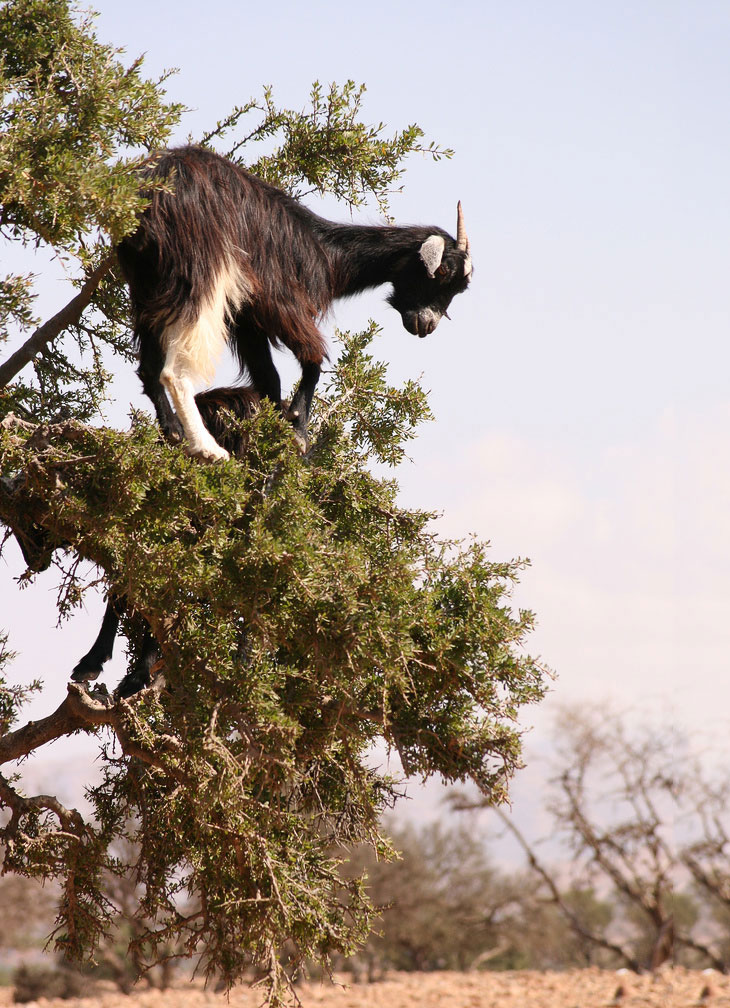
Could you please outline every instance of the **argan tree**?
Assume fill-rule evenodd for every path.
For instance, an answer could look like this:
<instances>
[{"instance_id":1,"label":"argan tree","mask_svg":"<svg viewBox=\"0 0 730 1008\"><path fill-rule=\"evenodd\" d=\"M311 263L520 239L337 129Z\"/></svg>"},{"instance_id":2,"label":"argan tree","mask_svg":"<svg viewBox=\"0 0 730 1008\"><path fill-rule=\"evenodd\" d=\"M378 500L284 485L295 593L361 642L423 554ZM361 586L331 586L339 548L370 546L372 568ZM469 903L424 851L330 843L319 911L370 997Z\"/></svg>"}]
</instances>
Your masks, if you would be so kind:
<instances>
[{"instance_id":1,"label":"argan tree","mask_svg":"<svg viewBox=\"0 0 730 1008\"><path fill-rule=\"evenodd\" d=\"M115 355L130 356L128 309L111 250L142 209L134 168L149 150L165 143L182 110L166 101L162 87L93 36L92 23L59 0L14 0L1 8L0 219L4 241L39 247L62 259L79 292L47 322L36 319L34 278L8 275L0 287L5 336L17 347L0 366L0 522L19 541L32 578L60 577L59 614L73 610L93 582L127 601L123 628L133 662L146 623L162 652L153 685L127 700L71 683L62 705L44 719L20 723L29 690L10 679L11 626L0 695L0 803L6 808L4 871L58 880L62 888L54 944L68 956L89 959L109 926L113 910L99 884L105 872L131 873L141 893L134 955L152 965L175 948L232 984L251 963L264 968L273 998L283 997L279 952L286 942L295 963L353 949L367 937L370 907L361 879L339 871L342 851L364 841L388 856L378 819L396 797L398 783L374 768L368 754L378 740L398 752L406 773L474 781L493 801L503 797L520 757L517 710L543 696L543 672L522 650L532 615L512 608L509 595L521 564L494 562L483 544L441 542L433 532L430 513L400 506L395 481L373 475L375 464L395 465L429 407L415 382L395 390L368 351L376 329L342 337L341 353L317 400L309 454L298 455L287 424L267 406L243 425L248 447L243 458L205 466L164 441L147 415L135 414L129 430L108 429L98 415ZM391 136L360 121L361 90L351 84L312 91L310 108L300 113L278 109L271 94L236 109L204 138L266 178L298 195L332 193L350 207L373 199L384 212L408 152L450 153L423 144L418 126ZM86 791L93 812L85 817L51 795L26 795L14 761L78 730L99 738L102 780ZM70 655L55 672L66 675Z\"/></svg>"}]
</instances>

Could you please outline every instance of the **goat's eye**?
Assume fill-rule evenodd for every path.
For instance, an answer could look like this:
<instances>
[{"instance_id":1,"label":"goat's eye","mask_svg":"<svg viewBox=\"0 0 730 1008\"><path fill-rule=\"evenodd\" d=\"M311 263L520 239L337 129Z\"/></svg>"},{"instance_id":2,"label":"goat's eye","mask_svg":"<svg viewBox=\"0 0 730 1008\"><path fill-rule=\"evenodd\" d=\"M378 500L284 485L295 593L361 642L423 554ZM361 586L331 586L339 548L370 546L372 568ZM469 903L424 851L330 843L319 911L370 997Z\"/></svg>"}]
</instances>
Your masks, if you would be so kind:
<instances>
[{"instance_id":1,"label":"goat's eye","mask_svg":"<svg viewBox=\"0 0 730 1008\"><path fill-rule=\"evenodd\" d=\"M439 265L434 274L442 278L448 274L448 270L445 264L441 263L443 264Z\"/></svg>"}]
</instances>

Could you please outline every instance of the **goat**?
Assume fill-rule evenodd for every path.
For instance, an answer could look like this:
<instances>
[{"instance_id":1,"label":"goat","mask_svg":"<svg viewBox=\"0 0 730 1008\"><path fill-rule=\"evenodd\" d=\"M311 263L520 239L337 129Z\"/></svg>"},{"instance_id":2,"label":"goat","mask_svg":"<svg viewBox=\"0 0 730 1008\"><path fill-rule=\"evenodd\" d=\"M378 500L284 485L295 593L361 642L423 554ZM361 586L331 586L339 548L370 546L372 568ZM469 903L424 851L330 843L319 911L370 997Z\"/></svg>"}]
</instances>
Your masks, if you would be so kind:
<instances>
[{"instance_id":1,"label":"goat","mask_svg":"<svg viewBox=\"0 0 730 1008\"><path fill-rule=\"evenodd\" d=\"M255 391L248 387L216 388L195 396L196 406L207 429L232 455L241 457L245 450L245 443L239 431L235 429L225 417L228 412L238 419L245 419L252 416L258 407L259 398ZM103 665L112 657L114 644L118 632L120 619L126 607L124 596L111 595L107 603L100 630L92 646L74 668L71 677L73 681L85 683L96 679L103 670ZM131 696L150 683L153 668L160 656L159 648L146 621L140 618L140 649L134 664L121 681L116 690L117 695L123 697Z\"/></svg>"},{"instance_id":2,"label":"goat","mask_svg":"<svg viewBox=\"0 0 730 1008\"><path fill-rule=\"evenodd\" d=\"M460 203L457 209L457 240L439 228L350 225L325 221L288 195L206 148L188 146L154 154L146 167L147 178L164 183L153 187L136 231L117 246L117 256L130 289L139 359L138 374L164 432L171 441L187 440L190 453L209 460L229 458L229 453L203 425L193 394L194 382L211 381L219 355L228 342L257 393L273 401L282 411L280 378L271 357L271 347L287 346L301 365L301 379L288 412L299 446L304 451L311 404L327 348L317 323L334 301L389 282L394 287L387 301L399 312L406 330L421 337L432 333L456 294L466 289L473 269Z\"/></svg>"}]
</instances>

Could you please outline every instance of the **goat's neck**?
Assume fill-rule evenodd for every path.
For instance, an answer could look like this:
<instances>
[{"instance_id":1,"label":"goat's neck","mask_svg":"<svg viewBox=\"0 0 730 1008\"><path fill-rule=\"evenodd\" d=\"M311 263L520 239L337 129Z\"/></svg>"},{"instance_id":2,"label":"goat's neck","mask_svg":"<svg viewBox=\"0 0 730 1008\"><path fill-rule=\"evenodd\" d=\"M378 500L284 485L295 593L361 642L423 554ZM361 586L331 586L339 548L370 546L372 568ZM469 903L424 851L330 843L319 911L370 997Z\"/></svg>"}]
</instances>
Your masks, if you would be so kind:
<instances>
[{"instance_id":1,"label":"goat's neck","mask_svg":"<svg viewBox=\"0 0 730 1008\"><path fill-rule=\"evenodd\" d=\"M331 251L335 269L335 297L345 297L392 281L393 275L406 258L416 252L434 229L421 227L371 226L330 224L326 232L326 242Z\"/></svg>"}]
</instances>

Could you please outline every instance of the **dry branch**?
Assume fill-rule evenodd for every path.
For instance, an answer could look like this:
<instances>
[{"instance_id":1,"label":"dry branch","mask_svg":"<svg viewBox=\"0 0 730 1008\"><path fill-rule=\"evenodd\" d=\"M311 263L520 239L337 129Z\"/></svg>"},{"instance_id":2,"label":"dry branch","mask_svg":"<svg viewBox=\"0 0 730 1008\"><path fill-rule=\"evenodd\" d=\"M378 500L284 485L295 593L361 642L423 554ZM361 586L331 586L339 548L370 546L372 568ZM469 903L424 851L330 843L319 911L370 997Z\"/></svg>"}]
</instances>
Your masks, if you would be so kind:
<instances>
[{"instance_id":1,"label":"dry branch","mask_svg":"<svg viewBox=\"0 0 730 1008\"><path fill-rule=\"evenodd\" d=\"M115 262L115 256L109 254L89 276L82 286L78 294L63 308L35 331L31 337L0 366L0 388L4 387L50 342L66 329L78 323L84 311L88 306L101 280Z\"/></svg>"}]
</instances>

